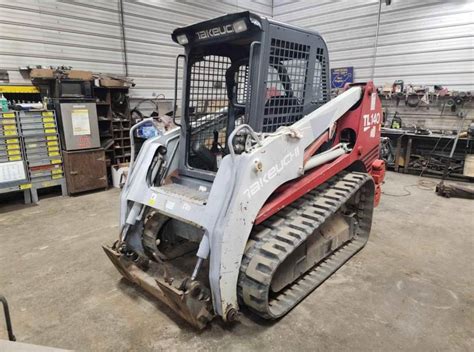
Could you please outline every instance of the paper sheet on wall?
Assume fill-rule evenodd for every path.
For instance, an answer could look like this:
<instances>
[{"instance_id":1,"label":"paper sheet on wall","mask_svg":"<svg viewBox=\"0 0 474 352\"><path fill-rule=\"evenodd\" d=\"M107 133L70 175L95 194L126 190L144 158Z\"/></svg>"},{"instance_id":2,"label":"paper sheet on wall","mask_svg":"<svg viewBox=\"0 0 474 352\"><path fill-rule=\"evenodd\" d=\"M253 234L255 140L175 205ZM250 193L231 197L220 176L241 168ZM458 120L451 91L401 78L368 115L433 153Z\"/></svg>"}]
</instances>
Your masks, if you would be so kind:
<instances>
[{"instance_id":1,"label":"paper sheet on wall","mask_svg":"<svg viewBox=\"0 0 474 352\"><path fill-rule=\"evenodd\" d=\"M18 181L25 180L26 178L25 170L23 161L15 161L13 162L0 163L0 184L3 183Z\"/></svg>"},{"instance_id":2,"label":"paper sheet on wall","mask_svg":"<svg viewBox=\"0 0 474 352\"><path fill-rule=\"evenodd\" d=\"M89 113L87 109L74 109L71 113L73 135L77 136L82 135L90 135L91 133L89 119Z\"/></svg>"}]
</instances>

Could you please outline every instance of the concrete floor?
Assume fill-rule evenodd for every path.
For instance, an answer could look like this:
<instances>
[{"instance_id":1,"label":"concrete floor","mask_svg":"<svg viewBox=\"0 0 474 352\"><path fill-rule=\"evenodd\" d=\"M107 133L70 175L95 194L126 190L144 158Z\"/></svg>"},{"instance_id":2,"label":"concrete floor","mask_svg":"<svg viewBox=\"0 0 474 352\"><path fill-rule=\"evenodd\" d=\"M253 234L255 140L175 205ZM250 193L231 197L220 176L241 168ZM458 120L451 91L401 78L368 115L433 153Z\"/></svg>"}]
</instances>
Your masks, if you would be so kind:
<instances>
[{"instance_id":1,"label":"concrete floor","mask_svg":"<svg viewBox=\"0 0 474 352\"><path fill-rule=\"evenodd\" d=\"M474 202L461 199L444 199L415 186L418 180L413 176L389 173L384 188L385 193L401 195L409 191L411 195L398 197L385 195L376 213L369 245L284 318L276 323L268 323L244 317L234 327L226 327L218 321L202 332L196 332L148 295L123 281L100 248L101 244L115 241L118 230L118 190L111 190L71 198L51 197L40 201L40 206L0 206L0 292L9 298L15 332L19 341L85 351L215 350L238 351L248 350L299 351L380 350L427 351L472 351L474 347L474 281L473 254ZM0 325L0 335L4 338L3 321Z\"/></svg>"}]
</instances>

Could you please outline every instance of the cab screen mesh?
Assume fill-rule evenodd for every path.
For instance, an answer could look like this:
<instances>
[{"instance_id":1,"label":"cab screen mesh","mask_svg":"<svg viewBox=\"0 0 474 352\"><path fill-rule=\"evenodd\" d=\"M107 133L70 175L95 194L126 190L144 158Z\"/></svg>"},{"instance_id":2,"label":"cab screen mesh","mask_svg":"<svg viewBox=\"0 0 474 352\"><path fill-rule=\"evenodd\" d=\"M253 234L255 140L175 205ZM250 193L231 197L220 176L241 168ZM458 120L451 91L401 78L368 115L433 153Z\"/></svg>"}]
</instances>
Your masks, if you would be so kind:
<instances>
[{"instance_id":1,"label":"cab screen mesh","mask_svg":"<svg viewBox=\"0 0 474 352\"><path fill-rule=\"evenodd\" d=\"M310 46L273 38L271 42L269 63L267 76L266 91L266 101L264 111L264 117L262 127L262 132L274 132L278 127L291 125L303 117L303 111L307 81L308 64L310 53Z\"/></svg>"},{"instance_id":2,"label":"cab screen mesh","mask_svg":"<svg viewBox=\"0 0 474 352\"><path fill-rule=\"evenodd\" d=\"M226 72L231 64L231 60L226 56L208 55L193 64L190 69L190 74L188 104L188 126L190 130L190 139L191 155L196 150L203 147L209 150L224 147L226 139L227 113L228 101L226 83ZM193 165L192 159L188 159L190 166L197 167L201 167L201 165Z\"/></svg>"}]
</instances>

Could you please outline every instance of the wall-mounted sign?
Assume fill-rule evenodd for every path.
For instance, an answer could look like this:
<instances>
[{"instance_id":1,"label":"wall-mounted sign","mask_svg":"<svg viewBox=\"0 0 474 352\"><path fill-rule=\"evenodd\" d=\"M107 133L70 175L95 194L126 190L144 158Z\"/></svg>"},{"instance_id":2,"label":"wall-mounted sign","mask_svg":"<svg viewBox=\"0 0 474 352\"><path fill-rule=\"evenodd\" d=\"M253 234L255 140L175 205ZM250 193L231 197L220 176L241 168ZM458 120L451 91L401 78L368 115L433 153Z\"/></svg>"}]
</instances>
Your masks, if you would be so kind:
<instances>
[{"instance_id":1,"label":"wall-mounted sign","mask_svg":"<svg viewBox=\"0 0 474 352\"><path fill-rule=\"evenodd\" d=\"M346 83L353 83L354 80L353 67L345 67L343 68L337 68L331 69L331 88L343 88Z\"/></svg>"}]
</instances>

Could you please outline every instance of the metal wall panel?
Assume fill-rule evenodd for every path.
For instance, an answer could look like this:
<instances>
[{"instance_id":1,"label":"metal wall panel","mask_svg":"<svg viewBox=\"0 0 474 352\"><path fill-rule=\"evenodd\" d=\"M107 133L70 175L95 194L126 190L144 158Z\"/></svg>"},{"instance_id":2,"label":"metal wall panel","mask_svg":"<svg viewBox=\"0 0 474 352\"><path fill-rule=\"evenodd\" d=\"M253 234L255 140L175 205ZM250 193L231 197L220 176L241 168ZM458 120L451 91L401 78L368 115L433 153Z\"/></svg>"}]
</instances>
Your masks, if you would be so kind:
<instances>
[{"instance_id":1,"label":"metal wall panel","mask_svg":"<svg viewBox=\"0 0 474 352\"><path fill-rule=\"evenodd\" d=\"M95 1L86 6L69 1L21 0L14 1L0 0L0 67L9 70L17 70L19 66L35 65L56 66L65 65L79 69L116 74L123 74L123 57L121 35L118 19L117 3L115 2L115 10L105 6L101 8L100 4L109 4L115 1Z\"/></svg>"},{"instance_id":2,"label":"metal wall panel","mask_svg":"<svg viewBox=\"0 0 474 352\"><path fill-rule=\"evenodd\" d=\"M0 0L0 68L15 71L21 66L57 66L64 65L79 69L118 75L124 75L125 71L119 0ZM133 99L150 98L163 94L170 99L174 96L174 64L176 55L182 52L182 48L171 40L171 32L176 28L222 15L228 13L249 10L267 16L272 15L272 0L212 0L208 1L182 0L123 0L126 43L129 76L135 80L137 86L130 91Z\"/></svg>"},{"instance_id":3,"label":"metal wall panel","mask_svg":"<svg viewBox=\"0 0 474 352\"><path fill-rule=\"evenodd\" d=\"M159 96L159 94L163 94L170 99L174 96L174 76L175 56L183 52L180 46L171 41L171 32L176 28L222 15L228 13L249 10L265 15L270 15L272 11L271 0L252 1L234 0L210 1L192 1L182 0L170 1L166 0L152 1L132 1L126 0L124 5L126 36L127 40L126 44L128 56L130 76L135 79L137 85L133 92L135 99Z\"/></svg>"},{"instance_id":4,"label":"metal wall panel","mask_svg":"<svg viewBox=\"0 0 474 352\"><path fill-rule=\"evenodd\" d=\"M362 81L370 78L373 57L378 4L378 0L358 0L339 2L328 0L173 0L124 0L124 17L129 75L138 83L131 93L136 98L147 98L165 94L168 99L173 97L174 57L183 50L171 41L170 34L174 28L232 12L250 10L279 20L319 31L329 44L331 67L354 66L356 80ZM19 66L34 65L69 65L75 68L114 74L124 74L124 58L119 8L119 0L0 0L0 67L15 71ZM375 83L380 84L398 79L417 84L444 84L453 89L473 89L474 75L474 17L472 13L474 0L440 1L393 0L390 6L382 6L380 31L375 70Z\"/></svg>"},{"instance_id":5,"label":"metal wall panel","mask_svg":"<svg viewBox=\"0 0 474 352\"><path fill-rule=\"evenodd\" d=\"M455 90L474 90L474 0L436 1L393 0L391 6L382 5L380 27L374 75L375 84L391 83L397 79L403 79L406 83L421 84L441 84ZM278 20L318 31L322 34L328 44L331 67L354 66L356 82L370 79L373 62L378 6L378 0L358 0L337 2L320 0L274 0L273 17Z\"/></svg>"}]
</instances>

